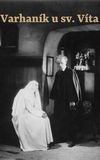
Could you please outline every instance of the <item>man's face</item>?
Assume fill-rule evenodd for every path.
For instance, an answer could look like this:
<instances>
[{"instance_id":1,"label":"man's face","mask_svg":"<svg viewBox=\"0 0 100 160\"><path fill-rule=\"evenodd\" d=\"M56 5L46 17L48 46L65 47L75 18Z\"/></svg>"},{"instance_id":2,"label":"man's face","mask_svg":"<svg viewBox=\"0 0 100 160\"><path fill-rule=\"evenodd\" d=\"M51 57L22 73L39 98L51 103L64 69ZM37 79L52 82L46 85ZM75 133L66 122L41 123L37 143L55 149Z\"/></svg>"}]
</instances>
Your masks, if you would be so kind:
<instances>
[{"instance_id":1,"label":"man's face","mask_svg":"<svg viewBox=\"0 0 100 160\"><path fill-rule=\"evenodd\" d=\"M66 63L67 63L65 59L61 59L59 65L59 66L62 71L64 71L66 67Z\"/></svg>"}]
</instances>

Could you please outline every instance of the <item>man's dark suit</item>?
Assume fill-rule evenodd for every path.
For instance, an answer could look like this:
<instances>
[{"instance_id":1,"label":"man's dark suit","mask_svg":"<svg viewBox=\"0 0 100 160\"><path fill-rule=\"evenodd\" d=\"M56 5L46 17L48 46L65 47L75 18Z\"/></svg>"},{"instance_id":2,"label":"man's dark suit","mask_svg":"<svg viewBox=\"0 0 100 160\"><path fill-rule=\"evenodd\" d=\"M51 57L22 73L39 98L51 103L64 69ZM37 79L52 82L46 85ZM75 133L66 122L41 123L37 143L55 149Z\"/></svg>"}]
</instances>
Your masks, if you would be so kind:
<instances>
[{"instance_id":1,"label":"man's dark suit","mask_svg":"<svg viewBox=\"0 0 100 160\"><path fill-rule=\"evenodd\" d=\"M54 134L54 138L57 140L65 140L69 134L69 137L71 141L75 141L75 129L77 116L77 112L71 109L69 104L71 103L69 102L75 102L75 104L78 100L77 94L75 88L73 81L73 70L67 67L66 68L64 71L60 71L60 70L56 73L55 77L55 81L54 82L53 87L50 94L50 98L54 100L54 124L55 122L54 130L55 128Z\"/></svg>"}]
</instances>

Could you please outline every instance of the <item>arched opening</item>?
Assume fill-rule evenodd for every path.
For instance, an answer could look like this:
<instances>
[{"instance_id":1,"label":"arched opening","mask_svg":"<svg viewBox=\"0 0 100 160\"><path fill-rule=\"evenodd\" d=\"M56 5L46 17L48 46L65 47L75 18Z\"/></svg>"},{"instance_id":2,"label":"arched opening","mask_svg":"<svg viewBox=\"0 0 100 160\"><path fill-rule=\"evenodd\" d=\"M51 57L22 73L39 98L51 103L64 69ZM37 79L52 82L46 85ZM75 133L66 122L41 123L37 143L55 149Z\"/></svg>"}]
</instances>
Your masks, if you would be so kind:
<instances>
[{"instance_id":1,"label":"arched opening","mask_svg":"<svg viewBox=\"0 0 100 160\"><path fill-rule=\"evenodd\" d=\"M99 69L99 60L100 62L99 53L100 49L99 45L100 31L100 25L85 25L81 26L78 26L66 28L60 29L53 31L50 32L45 42L43 57L43 63L42 67L43 73L42 81L43 79L42 89L43 97L45 94L45 87L47 90L47 87L50 93L54 79L54 76L53 77L46 77L46 58L48 55L54 57L54 59L56 58L57 54L59 54L61 50L61 46L65 48L65 54L69 54L69 56L71 56L70 60L70 64L72 68L75 64L75 55L77 51L85 47L90 48L95 48L96 56L96 64L95 68L96 68L95 84L95 95L94 97L96 101L96 106L98 106L99 101L99 93L100 88L98 85L100 72ZM50 114L54 113L53 112L53 104L50 100L49 103L46 109L47 109ZM54 75L55 75L57 68L56 64L54 64ZM48 96L46 99L48 102L49 97L49 93ZM71 63L71 61L73 58L73 63ZM46 84L45 81L45 76L46 78ZM96 108L100 109L98 107Z\"/></svg>"}]
</instances>

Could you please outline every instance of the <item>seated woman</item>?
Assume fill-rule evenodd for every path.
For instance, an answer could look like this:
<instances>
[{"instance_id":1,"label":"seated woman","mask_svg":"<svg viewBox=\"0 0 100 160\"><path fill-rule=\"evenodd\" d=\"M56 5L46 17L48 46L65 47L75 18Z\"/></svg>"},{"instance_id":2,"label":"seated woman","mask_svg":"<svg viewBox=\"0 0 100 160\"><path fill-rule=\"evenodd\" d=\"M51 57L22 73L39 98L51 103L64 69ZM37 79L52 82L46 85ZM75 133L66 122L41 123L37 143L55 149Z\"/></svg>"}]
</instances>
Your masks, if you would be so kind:
<instances>
[{"instance_id":1,"label":"seated woman","mask_svg":"<svg viewBox=\"0 0 100 160\"><path fill-rule=\"evenodd\" d=\"M26 86L25 88L19 90L19 91L15 97L14 100L12 110L12 122L20 143L20 148L24 151L44 150L47 150L48 148L48 144L49 144L54 141L53 140L51 129L50 122L48 118L46 113L42 110L39 92L38 87L38 82L34 81L30 81Z\"/></svg>"}]
</instances>

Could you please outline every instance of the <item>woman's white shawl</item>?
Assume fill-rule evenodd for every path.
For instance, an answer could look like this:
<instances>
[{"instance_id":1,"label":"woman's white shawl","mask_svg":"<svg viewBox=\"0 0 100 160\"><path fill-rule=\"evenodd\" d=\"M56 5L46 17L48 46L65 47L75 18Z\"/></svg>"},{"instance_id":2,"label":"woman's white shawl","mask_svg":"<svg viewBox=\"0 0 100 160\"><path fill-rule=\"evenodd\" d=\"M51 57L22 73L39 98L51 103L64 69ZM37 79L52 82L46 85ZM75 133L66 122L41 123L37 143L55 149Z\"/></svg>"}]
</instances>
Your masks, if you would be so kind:
<instances>
[{"instance_id":1,"label":"woman's white shawl","mask_svg":"<svg viewBox=\"0 0 100 160\"><path fill-rule=\"evenodd\" d=\"M20 147L23 151L27 151L42 150L47 150L47 144L50 144L48 143L53 142L53 140L50 123L48 117L44 118L42 118L43 111L41 105L40 96L38 91L34 94L29 91L27 87L25 88L20 90L17 94L14 99L12 110L12 119L13 125L15 129L17 135L19 139Z\"/></svg>"}]
</instances>

